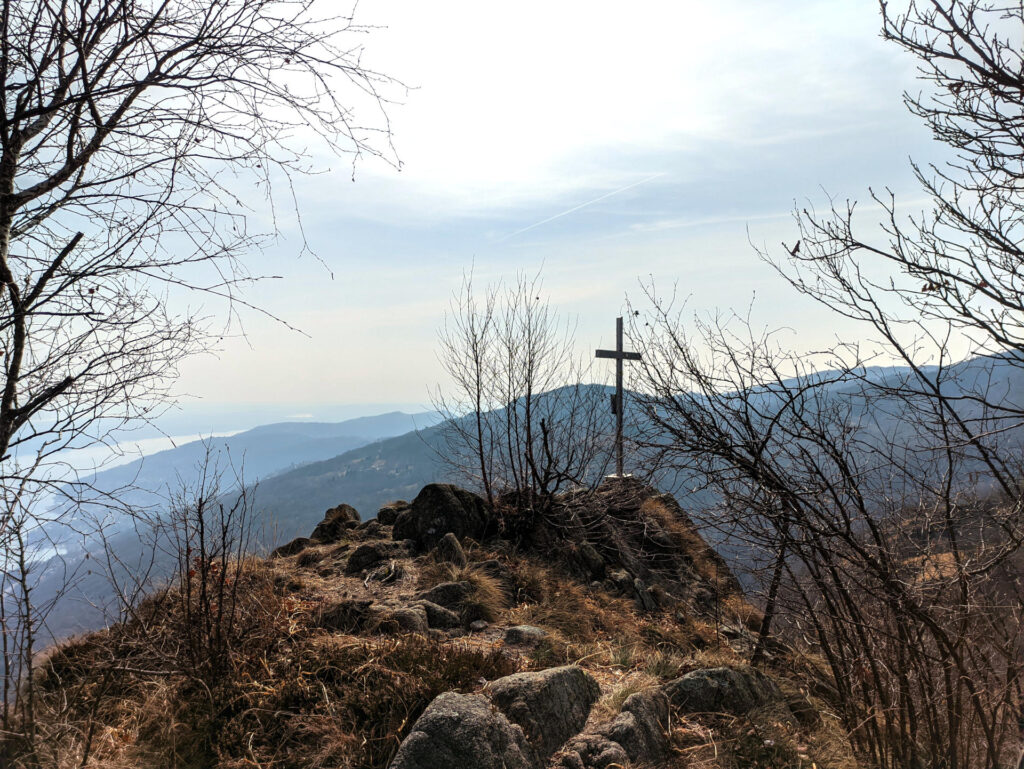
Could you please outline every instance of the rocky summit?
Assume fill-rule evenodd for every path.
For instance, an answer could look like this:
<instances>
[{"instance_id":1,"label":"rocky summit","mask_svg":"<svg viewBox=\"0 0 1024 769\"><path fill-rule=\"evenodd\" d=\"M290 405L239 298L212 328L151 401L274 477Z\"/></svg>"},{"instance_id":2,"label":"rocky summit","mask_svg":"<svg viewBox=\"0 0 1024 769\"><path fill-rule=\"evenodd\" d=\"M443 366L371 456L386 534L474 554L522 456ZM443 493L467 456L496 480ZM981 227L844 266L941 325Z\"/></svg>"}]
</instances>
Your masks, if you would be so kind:
<instances>
[{"instance_id":1,"label":"rocky summit","mask_svg":"<svg viewBox=\"0 0 1024 769\"><path fill-rule=\"evenodd\" d=\"M620 769L628 767L853 767L847 748L827 710L827 695L813 662L775 642L758 670L747 665L761 618L724 562L704 541L674 498L630 479L611 479L595 490L567 493L533 510L505 497L491 506L471 491L445 484L429 484L413 500L390 503L371 519L340 503L306 536L276 548L267 559L248 559L236 572L233 634L215 671L181 658L182 613L182 586L172 586L142 602L127 621L55 648L40 669L35 682L56 711L61 686L104 686L117 693L117 705L62 717L107 735L89 759L96 767L301 767L397 769Z\"/></svg>"}]
</instances>

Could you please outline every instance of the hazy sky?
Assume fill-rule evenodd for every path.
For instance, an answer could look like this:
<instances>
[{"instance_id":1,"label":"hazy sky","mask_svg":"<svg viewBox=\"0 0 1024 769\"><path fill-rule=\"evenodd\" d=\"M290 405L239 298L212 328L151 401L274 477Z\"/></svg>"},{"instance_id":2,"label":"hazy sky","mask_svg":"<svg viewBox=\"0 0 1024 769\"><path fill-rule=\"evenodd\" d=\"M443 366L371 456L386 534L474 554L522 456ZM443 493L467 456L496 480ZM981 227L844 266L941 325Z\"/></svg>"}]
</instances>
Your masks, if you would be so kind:
<instances>
[{"instance_id":1,"label":"hazy sky","mask_svg":"<svg viewBox=\"0 0 1024 769\"><path fill-rule=\"evenodd\" d=\"M692 309L747 308L756 292L753 316L768 325L790 327L796 344L811 346L837 332L830 319L797 299L756 257L749 240L773 247L793 239L792 204L824 203L826 194L866 200L868 186L890 187L911 204L920 197L908 170L908 156L926 159L935 152L926 130L904 111L901 93L916 88L913 58L878 38L877 4L871 0L747 0L743 2L522 2L510 4L363 0L356 19L381 27L364 38L366 64L396 76L414 88L387 109L402 171L377 161L358 163L354 183L348 163L334 160L332 172L301 181L297 191L307 238L324 263L301 257L294 225L287 222L278 244L256 260L254 269L284 276L251 291L248 298L300 328L305 336L250 314L245 322L249 340L229 339L216 357L204 356L185 365L179 388L206 402L310 404L300 412L318 415L328 403L426 403L429 389L444 378L435 356L435 338L452 293L473 264L479 282L541 269L552 304L578 319L581 350L609 343L626 294L638 301L641 278L690 295Z\"/></svg>"}]
</instances>

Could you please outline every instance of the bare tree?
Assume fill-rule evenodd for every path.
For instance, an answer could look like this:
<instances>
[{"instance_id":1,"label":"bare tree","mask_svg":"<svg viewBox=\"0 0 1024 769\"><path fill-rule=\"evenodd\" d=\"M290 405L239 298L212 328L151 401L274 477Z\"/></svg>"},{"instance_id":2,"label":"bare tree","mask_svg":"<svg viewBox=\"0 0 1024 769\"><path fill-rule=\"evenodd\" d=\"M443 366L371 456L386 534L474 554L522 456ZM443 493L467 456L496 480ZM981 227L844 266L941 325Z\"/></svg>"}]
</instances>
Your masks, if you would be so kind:
<instances>
[{"instance_id":1,"label":"bare tree","mask_svg":"<svg viewBox=\"0 0 1024 769\"><path fill-rule=\"evenodd\" d=\"M306 170L308 164L289 136L311 129L337 151L380 154L374 130L356 123L346 83L378 106L378 87L389 80L361 65L359 47L349 48L346 34L360 31L349 18L318 18L314 4L275 0L215 2L106 0L98 2L4 2L0 8L0 80L5 108L0 130L0 328L5 378L0 405L0 458L25 448L50 454L97 440L111 426L148 413L180 357L206 344L202 319L173 300L179 288L238 301L235 289L249 278L242 260L265 236L247 229L242 179L267 189L275 178Z\"/></svg>"},{"instance_id":2,"label":"bare tree","mask_svg":"<svg viewBox=\"0 0 1024 769\"><path fill-rule=\"evenodd\" d=\"M439 394L434 403L446 417L447 440L445 457L455 469L480 487L492 504L501 495L521 512L543 512L555 494L571 486L591 486L603 476L609 457L607 405L604 387L583 384L590 367L576 357L571 325L562 320L543 297L540 279L520 276L514 285L489 287L478 297L471 276L467 276L440 335L440 358L454 385L449 394Z\"/></svg>"},{"instance_id":3,"label":"bare tree","mask_svg":"<svg viewBox=\"0 0 1024 769\"><path fill-rule=\"evenodd\" d=\"M944 166L913 167L933 206L915 217L902 214L892 193L872 195L885 212L880 243L871 238L879 223L857 214L854 203L831 203L825 214L808 207L796 213L798 237L779 254L764 248L762 254L793 287L841 316L861 323L864 334L815 355L792 354L773 334L756 332L742 318L718 316L686 323L672 304L656 296L652 330L633 339L644 354L648 447L693 488L704 488L715 501L702 515L707 526L720 526L760 559L759 582L766 608L762 640L774 626L792 639L806 639L829 667L832 693L858 753L878 767L1000 767L1018 754L1023 650L1020 622L1024 603L1017 574L1022 558L1022 382L1024 301L1020 282L1024 87L1021 33L1024 9L1018 4L931 0L902 7L881 2L883 35L917 56L929 90L905 101L951 149L952 160Z\"/></svg>"},{"instance_id":4,"label":"bare tree","mask_svg":"<svg viewBox=\"0 0 1024 769\"><path fill-rule=\"evenodd\" d=\"M21 660L3 670L8 691L28 672L41 620L26 581L38 565L18 560L39 543L40 525L53 506L40 492L63 496L72 511L86 486L74 482L72 451L106 441L119 428L154 414L166 400L180 359L213 343L208 318L191 305L196 294L224 305L232 315L246 303L237 290L255 277L245 270L246 257L273 233L250 230L245 214L263 198L273 205L272 191L313 168L304 148L314 139L331 152L392 158L382 91L394 82L364 65L357 36L366 31L347 16L322 16L321 4L288 0L15 0L0 0L0 357L4 377L0 387L0 567L11 590L3 593L5 652Z\"/></svg>"},{"instance_id":5,"label":"bare tree","mask_svg":"<svg viewBox=\"0 0 1024 769\"><path fill-rule=\"evenodd\" d=\"M156 527L157 544L173 562L172 588L150 598L147 610L150 615L163 609L179 623L176 635L179 646L172 656L178 665L184 665L186 674L205 680L210 686L229 669L240 638L254 629L245 624L252 617L242 617L240 591L244 589L245 559L252 555L254 538L252 500L257 486L246 484L242 468L231 468L232 475L226 475L228 468L221 466L222 458L207 445L204 457L198 464L198 478L193 486L184 485L173 492L168 515ZM138 619L141 613L137 604L124 607ZM256 626L262 626L266 617L259 617Z\"/></svg>"}]
</instances>

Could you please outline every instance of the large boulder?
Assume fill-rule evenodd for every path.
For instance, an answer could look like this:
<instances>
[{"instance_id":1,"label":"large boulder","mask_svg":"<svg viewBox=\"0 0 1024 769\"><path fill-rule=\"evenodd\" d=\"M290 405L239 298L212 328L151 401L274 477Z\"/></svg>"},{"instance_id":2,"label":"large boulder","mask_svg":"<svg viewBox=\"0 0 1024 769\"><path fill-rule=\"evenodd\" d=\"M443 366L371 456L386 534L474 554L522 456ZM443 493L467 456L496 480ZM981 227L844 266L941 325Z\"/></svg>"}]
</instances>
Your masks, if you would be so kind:
<instances>
[{"instance_id":1,"label":"large boulder","mask_svg":"<svg viewBox=\"0 0 1024 769\"><path fill-rule=\"evenodd\" d=\"M311 539L326 543L330 543L338 541L348 528L359 523L360 519L359 513L351 506L347 504L341 504L326 511L323 519L314 529L311 535Z\"/></svg>"},{"instance_id":2,"label":"large boulder","mask_svg":"<svg viewBox=\"0 0 1024 769\"><path fill-rule=\"evenodd\" d=\"M476 494L450 484L429 484L422 489L408 509L399 513L394 523L392 535L395 540L412 539L420 550L431 550L449 531L460 539L467 536L481 540L489 530L490 520L484 500Z\"/></svg>"},{"instance_id":3,"label":"large boulder","mask_svg":"<svg viewBox=\"0 0 1024 769\"><path fill-rule=\"evenodd\" d=\"M376 519L380 524L389 526L394 524L399 514L409 508L409 503L403 500L398 500L383 505L378 511Z\"/></svg>"},{"instance_id":4,"label":"large boulder","mask_svg":"<svg viewBox=\"0 0 1024 769\"><path fill-rule=\"evenodd\" d=\"M685 713L724 713L743 715L752 710L782 698L782 694L777 684L765 674L750 668L742 670L724 667L695 670L665 685L663 689L673 706Z\"/></svg>"},{"instance_id":5,"label":"large boulder","mask_svg":"<svg viewBox=\"0 0 1024 769\"><path fill-rule=\"evenodd\" d=\"M566 666L535 672L518 673L491 682L486 688L493 704L513 722L521 726L538 756L545 760L561 747L567 740L580 732L587 721L591 708L600 696L600 686L590 674L576 666Z\"/></svg>"},{"instance_id":6,"label":"large boulder","mask_svg":"<svg viewBox=\"0 0 1024 769\"><path fill-rule=\"evenodd\" d=\"M493 709L485 697L448 692L435 698L416 722L389 766L390 769L538 769L541 765L520 727L512 723L501 713Z\"/></svg>"}]
</instances>

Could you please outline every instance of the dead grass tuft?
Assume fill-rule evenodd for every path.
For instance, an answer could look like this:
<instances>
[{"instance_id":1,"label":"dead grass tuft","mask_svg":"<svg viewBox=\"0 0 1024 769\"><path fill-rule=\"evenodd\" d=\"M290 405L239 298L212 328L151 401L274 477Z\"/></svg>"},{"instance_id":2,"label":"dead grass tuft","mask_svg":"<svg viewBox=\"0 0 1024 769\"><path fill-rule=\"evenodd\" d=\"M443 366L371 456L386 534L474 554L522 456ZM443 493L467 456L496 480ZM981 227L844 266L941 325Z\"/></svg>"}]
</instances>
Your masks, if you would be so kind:
<instances>
[{"instance_id":1,"label":"dead grass tuft","mask_svg":"<svg viewBox=\"0 0 1024 769\"><path fill-rule=\"evenodd\" d=\"M465 567L459 567L448 563L438 562L428 559L420 566L418 584L422 588L427 588L443 582L464 582L469 584L472 589L469 595L455 608L464 622L468 623L477 620L494 621L499 617L509 604L508 592L500 579L477 568L472 563Z\"/></svg>"},{"instance_id":2,"label":"dead grass tuft","mask_svg":"<svg viewBox=\"0 0 1024 769\"><path fill-rule=\"evenodd\" d=\"M622 677L611 691L602 697L594 707L594 711L602 721L610 720L620 712L623 704L628 697L634 694L657 685L659 683L657 679L641 671L635 671Z\"/></svg>"},{"instance_id":3,"label":"dead grass tuft","mask_svg":"<svg viewBox=\"0 0 1024 769\"><path fill-rule=\"evenodd\" d=\"M559 632L579 642L587 642L616 636L626 642L637 636L637 621L630 603L598 591L592 591L559 574L534 564L528 568L529 579L535 584L532 588L537 601L520 603L507 614L509 624L531 624Z\"/></svg>"}]
</instances>

